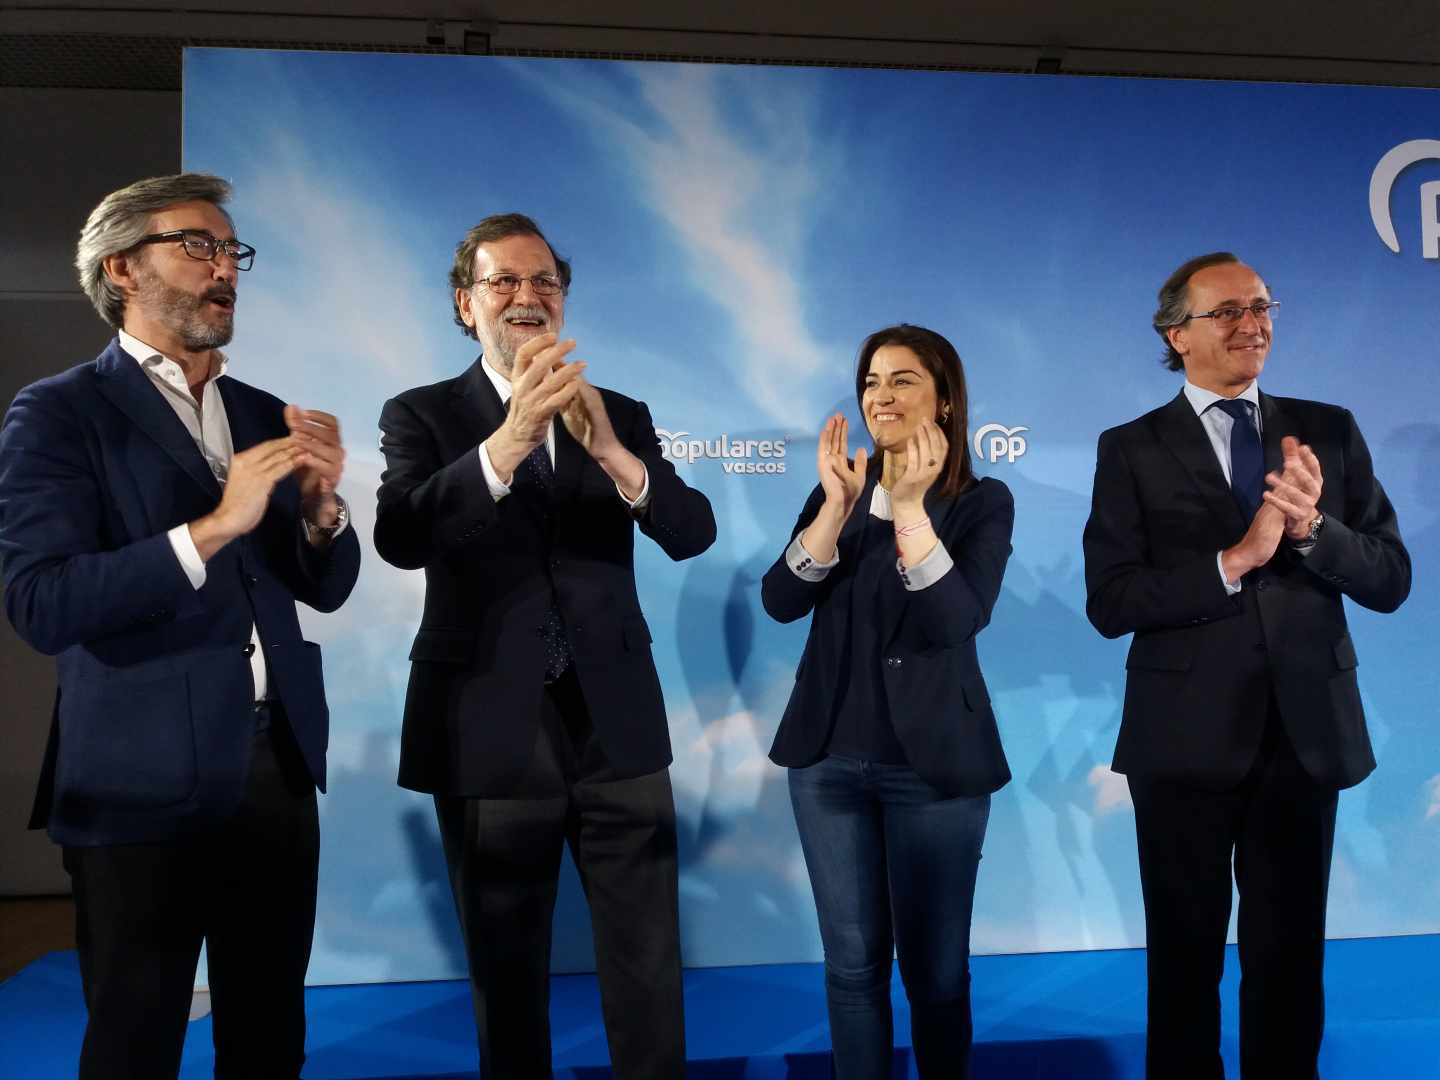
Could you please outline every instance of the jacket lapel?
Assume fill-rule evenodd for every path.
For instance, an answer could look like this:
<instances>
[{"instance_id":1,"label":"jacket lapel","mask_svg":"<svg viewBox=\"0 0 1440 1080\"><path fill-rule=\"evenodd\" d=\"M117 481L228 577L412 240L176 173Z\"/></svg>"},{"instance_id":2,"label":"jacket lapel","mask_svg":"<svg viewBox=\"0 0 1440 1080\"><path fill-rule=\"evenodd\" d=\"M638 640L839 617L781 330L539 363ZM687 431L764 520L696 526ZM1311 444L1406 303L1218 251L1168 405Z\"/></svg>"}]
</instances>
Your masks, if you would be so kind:
<instances>
[{"instance_id":1,"label":"jacket lapel","mask_svg":"<svg viewBox=\"0 0 1440 1080\"><path fill-rule=\"evenodd\" d=\"M464 441L472 446L487 439L506 419L507 407L477 358L473 365L455 382L451 400L464 434ZM542 530L547 526L545 508L538 500L538 496L522 490L516 491L513 485L520 469L517 465L517 475L512 478L512 491L505 501L515 500Z\"/></svg>"},{"instance_id":2,"label":"jacket lapel","mask_svg":"<svg viewBox=\"0 0 1440 1080\"><path fill-rule=\"evenodd\" d=\"M477 444L487 438L502 424L506 416L506 408L494 386L482 368L478 357L470 368L455 381L452 394L452 406L456 411L468 436L472 436Z\"/></svg>"},{"instance_id":3,"label":"jacket lapel","mask_svg":"<svg viewBox=\"0 0 1440 1080\"><path fill-rule=\"evenodd\" d=\"M1259 396L1265 469L1267 473L1280 471L1283 466L1283 455L1280 441L1287 435L1295 435L1304 441L1299 424L1278 405L1276 399L1261 392Z\"/></svg>"},{"instance_id":4,"label":"jacket lapel","mask_svg":"<svg viewBox=\"0 0 1440 1080\"><path fill-rule=\"evenodd\" d=\"M841 557L854 561L860 558L859 548L864 542L864 532L870 518L871 505L881 472L878 468L869 476L856 505L840 534L837 549L843 544L847 552ZM882 649L893 641L910 600L910 592L902 589L898 596L881 589L877 609L864 615L878 618ZM894 560L899 556L892 540L890 553L887 559L891 568L888 572L893 574ZM886 529L893 529L893 522L882 522L877 520L875 524ZM852 617L861 616L860 612L852 612Z\"/></svg>"},{"instance_id":5,"label":"jacket lapel","mask_svg":"<svg viewBox=\"0 0 1440 1080\"><path fill-rule=\"evenodd\" d=\"M100 392L142 432L151 439L190 477L216 499L220 497L220 488L191 436L175 412L151 383L138 363L122 349L115 339L97 361Z\"/></svg>"},{"instance_id":6,"label":"jacket lapel","mask_svg":"<svg viewBox=\"0 0 1440 1080\"><path fill-rule=\"evenodd\" d=\"M582 445L571 435L562 419L557 415L554 422L555 440L555 484L551 499L559 505L569 504L577 497L583 469L590 456Z\"/></svg>"},{"instance_id":7,"label":"jacket lapel","mask_svg":"<svg viewBox=\"0 0 1440 1080\"><path fill-rule=\"evenodd\" d=\"M272 435L260 425L260 417L256 415L238 398L234 380L227 376L221 376L215 383L224 404L226 420L230 430L232 447L236 453L249 449Z\"/></svg>"},{"instance_id":8,"label":"jacket lapel","mask_svg":"<svg viewBox=\"0 0 1440 1080\"><path fill-rule=\"evenodd\" d=\"M878 484L879 469L868 477L859 498L850 516L843 526L837 538L837 551L844 547L848 549L860 544L866 519L869 515L875 489ZM847 557L854 558L854 554L847 551Z\"/></svg>"},{"instance_id":9,"label":"jacket lapel","mask_svg":"<svg viewBox=\"0 0 1440 1080\"><path fill-rule=\"evenodd\" d=\"M1178 459L1214 515L1226 524L1228 531L1244 532L1249 523L1244 520L1202 423L1182 391L1158 413L1154 426L1161 440Z\"/></svg>"}]
</instances>

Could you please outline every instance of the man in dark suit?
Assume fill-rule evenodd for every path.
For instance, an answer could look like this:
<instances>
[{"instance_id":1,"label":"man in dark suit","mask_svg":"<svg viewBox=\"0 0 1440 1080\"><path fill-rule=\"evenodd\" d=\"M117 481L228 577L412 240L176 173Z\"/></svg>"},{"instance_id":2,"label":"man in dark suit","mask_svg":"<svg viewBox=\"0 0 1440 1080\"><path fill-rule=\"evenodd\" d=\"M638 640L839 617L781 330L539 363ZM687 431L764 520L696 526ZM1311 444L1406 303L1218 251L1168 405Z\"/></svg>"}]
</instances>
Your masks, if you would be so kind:
<instances>
[{"instance_id":1,"label":"man in dark suit","mask_svg":"<svg viewBox=\"0 0 1440 1080\"><path fill-rule=\"evenodd\" d=\"M645 405L584 381L584 363L565 361L575 342L558 340L571 273L529 218L508 213L484 219L459 243L451 274L456 322L482 345L483 355L461 376L407 392L384 404L380 425L387 466L378 495L375 543L380 556L401 568L425 568L427 584L423 619L412 648L399 777L402 786L433 794L472 977L482 1076L493 1078L549 1076L548 971L552 919L562 847L569 843L590 906L604 1018L616 1077L650 1080L684 1075L684 1041L678 918L675 814L667 769L671 756L664 706L633 574L635 527L676 560L697 556L713 543L716 525L707 499L683 483L663 456Z\"/></svg>"},{"instance_id":2,"label":"man in dark suit","mask_svg":"<svg viewBox=\"0 0 1440 1080\"><path fill-rule=\"evenodd\" d=\"M1356 658L1341 598L1384 613L1396 609L1410 591L1410 560L1354 417L1341 407L1259 393L1256 383L1270 348L1275 305L1262 278L1228 252L1190 259L1162 287L1154 326L1166 343L1168 367L1185 372L1186 385L1170 403L1100 436L1092 508L1084 537L1089 618L1107 638L1134 633L1114 769L1127 776L1134 804L1147 927L1149 980L1148 1075L1159 1080L1221 1077L1219 984L1230 907L1232 862L1239 897L1242 1073L1257 1080L1314 1079L1322 1034L1325 910L1339 790L1361 782L1375 766L1356 681Z\"/></svg>"},{"instance_id":3,"label":"man in dark suit","mask_svg":"<svg viewBox=\"0 0 1440 1080\"><path fill-rule=\"evenodd\" d=\"M143 180L104 198L81 233L76 262L87 294L118 335L97 359L21 390L0 426L0 556L7 613L23 639L58 660L59 688L34 820L60 844L73 883L81 973L89 1015L79 1069L80 1077L154 1079L177 1075L199 950L207 942L217 1077L298 1077L304 1057L303 985L313 932L318 846L315 788L323 787L328 720L318 647L302 640L294 602L331 612L345 600L358 575L359 547L335 489L344 463L338 426L328 414L296 408L228 376L221 348L231 339L238 273L254 259L223 208L230 186L214 176L187 174Z\"/></svg>"}]
</instances>

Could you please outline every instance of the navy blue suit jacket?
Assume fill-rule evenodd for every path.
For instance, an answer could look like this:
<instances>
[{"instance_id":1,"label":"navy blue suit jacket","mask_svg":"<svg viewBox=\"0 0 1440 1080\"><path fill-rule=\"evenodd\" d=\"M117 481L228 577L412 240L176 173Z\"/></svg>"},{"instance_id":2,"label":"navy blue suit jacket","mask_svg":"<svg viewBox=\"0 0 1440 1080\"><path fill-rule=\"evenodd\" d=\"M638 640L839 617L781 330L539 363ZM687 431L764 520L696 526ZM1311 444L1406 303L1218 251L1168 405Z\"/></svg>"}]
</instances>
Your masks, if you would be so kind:
<instances>
[{"instance_id":1,"label":"navy blue suit jacket","mask_svg":"<svg viewBox=\"0 0 1440 1080\"><path fill-rule=\"evenodd\" d=\"M912 768L926 781L949 796L991 794L1011 778L975 647L975 637L989 622L1010 553L1015 504L1007 486L995 479L983 479L955 498L928 493L924 501L935 531L954 562L954 568L927 588L908 592L896 572L878 597L853 596L857 553L876 480L874 471L837 540L839 563L821 582L805 581L793 573L782 554L762 580L762 601L768 614L783 623L814 613L793 690L771 750L771 759L781 766L804 767L822 759L834 723L836 691L847 681L879 671L896 735ZM845 663L853 611L879 621L883 656ZM825 493L817 484L796 522L791 540L811 523L822 505Z\"/></svg>"},{"instance_id":2,"label":"navy blue suit jacket","mask_svg":"<svg viewBox=\"0 0 1440 1080\"><path fill-rule=\"evenodd\" d=\"M1248 529L1201 422L1182 392L1164 406L1100 435L1091 512L1084 534L1087 613L1099 632L1111 638L1134 633L1128 657L1124 709L1113 765L1115 772L1224 790L1241 782L1257 757L1272 702L1301 763L1318 783L1340 789L1361 781L1376 767L1357 683L1357 659L1341 598L1382 613L1395 610L1409 594L1412 567L1390 502L1375 475L1369 451L1351 413L1335 405L1260 394L1266 471L1282 468L1281 439L1291 434L1312 447L1321 464L1324 489L1317 506L1327 519L1317 544L1302 558L1284 540L1269 563L1245 576L1241 593L1229 596L1220 577L1215 554L1239 541Z\"/></svg>"},{"instance_id":3,"label":"navy blue suit jacket","mask_svg":"<svg viewBox=\"0 0 1440 1080\"><path fill-rule=\"evenodd\" d=\"M249 645L253 621L265 647L272 693L282 701L310 774L323 791L328 724L319 647L302 639L294 601L328 612L345 601L358 575L359 547L352 529L323 551L311 547L301 535L298 484L292 477L277 485L260 526L210 558L203 588L193 589L165 533L214 510L222 493L188 431L138 365L114 340L96 360L29 386L18 394L0 426L0 562L6 611L20 636L39 651L57 656L58 691L32 827L47 825L57 843L87 845L161 840L193 832L233 812L243 794L254 730ZM287 433L280 399L227 377L218 381L236 452Z\"/></svg>"}]
</instances>

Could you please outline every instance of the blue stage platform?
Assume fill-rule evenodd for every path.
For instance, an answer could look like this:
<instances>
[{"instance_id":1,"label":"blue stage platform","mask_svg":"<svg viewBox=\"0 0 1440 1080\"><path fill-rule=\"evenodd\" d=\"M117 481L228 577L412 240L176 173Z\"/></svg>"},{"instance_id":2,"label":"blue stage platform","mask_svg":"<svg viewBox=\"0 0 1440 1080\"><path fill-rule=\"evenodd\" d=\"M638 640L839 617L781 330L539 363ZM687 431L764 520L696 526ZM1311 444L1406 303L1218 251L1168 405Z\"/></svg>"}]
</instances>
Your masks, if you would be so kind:
<instances>
[{"instance_id":1,"label":"blue stage platform","mask_svg":"<svg viewBox=\"0 0 1440 1080\"><path fill-rule=\"evenodd\" d=\"M972 962L977 1078L1117 1080L1143 1077L1144 953L1125 951L978 957ZM1440 1080L1440 935L1330 942L1327 954L1328 1027L1321 1061L1325 1080ZM468 988L462 981L313 988L308 993L309 1025L307 1080L455 1080L477 1076ZM820 1080L829 1076L822 977L819 965L775 965L693 970L686 973L688 1051L694 1080ZM51 1080L74 1075L84 1018L75 954L55 952L0 985L0 1073L11 1080ZM556 1074L566 1080L599 1080L610 1075L593 976L556 976L552 987ZM198 1080L212 1075L209 1020L191 1024L181 1077ZM1236 1078L1236 990L1239 966L1231 949L1224 988L1227 1070ZM896 980L896 1038L908 1045L908 1014ZM914 1076L908 1049L897 1051L895 1077Z\"/></svg>"}]
</instances>

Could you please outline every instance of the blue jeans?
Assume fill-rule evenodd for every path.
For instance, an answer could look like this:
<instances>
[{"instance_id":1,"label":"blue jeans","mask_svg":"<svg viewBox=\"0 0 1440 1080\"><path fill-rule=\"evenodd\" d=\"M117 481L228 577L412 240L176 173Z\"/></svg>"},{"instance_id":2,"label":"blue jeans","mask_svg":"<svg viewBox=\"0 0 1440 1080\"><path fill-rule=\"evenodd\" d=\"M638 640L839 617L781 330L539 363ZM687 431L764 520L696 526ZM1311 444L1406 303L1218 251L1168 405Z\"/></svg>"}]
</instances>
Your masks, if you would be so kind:
<instances>
[{"instance_id":1,"label":"blue jeans","mask_svg":"<svg viewBox=\"0 0 1440 1080\"><path fill-rule=\"evenodd\" d=\"M826 992L837 1080L879 1080L890 1077L894 1043L890 991L892 954L897 956L911 1011L912 1044L920 1077L959 1080L968 1077L972 1031L970 1008L969 937L976 877L989 810L989 796L947 798L907 767L829 756L811 767L789 770L790 793L817 908L825 959Z\"/></svg>"}]
</instances>

